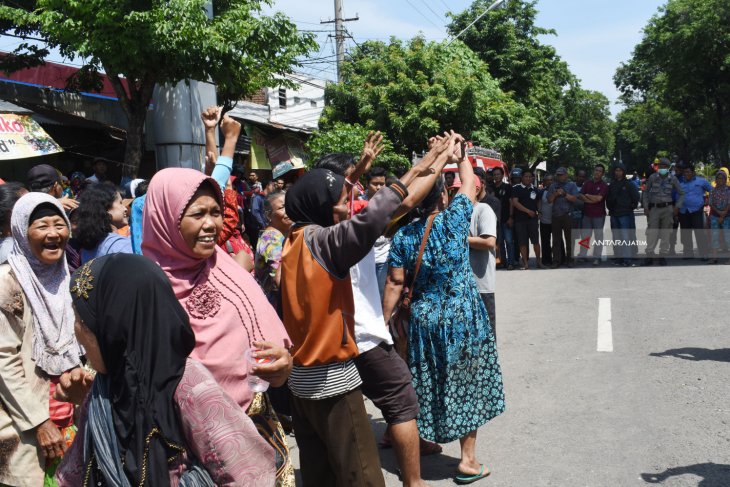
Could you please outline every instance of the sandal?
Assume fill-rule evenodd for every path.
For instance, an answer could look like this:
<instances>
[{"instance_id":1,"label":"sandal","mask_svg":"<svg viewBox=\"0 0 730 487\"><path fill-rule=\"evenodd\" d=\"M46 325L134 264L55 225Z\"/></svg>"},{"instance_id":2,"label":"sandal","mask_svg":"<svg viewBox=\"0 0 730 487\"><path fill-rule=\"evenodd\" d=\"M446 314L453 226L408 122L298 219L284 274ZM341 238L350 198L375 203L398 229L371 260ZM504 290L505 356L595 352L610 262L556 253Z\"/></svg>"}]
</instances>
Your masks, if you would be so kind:
<instances>
[{"instance_id":1,"label":"sandal","mask_svg":"<svg viewBox=\"0 0 730 487\"><path fill-rule=\"evenodd\" d=\"M479 474L473 475L469 475L461 473L458 473L456 477L454 478L454 482L461 485L470 484L484 478L488 477L492 472L482 464Z\"/></svg>"},{"instance_id":2,"label":"sandal","mask_svg":"<svg viewBox=\"0 0 730 487\"><path fill-rule=\"evenodd\" d=\"M421 439L420 438L420 456L427 456L442 453L443 449L442 446L437 443Z\"/></svg>"}]
</instances>

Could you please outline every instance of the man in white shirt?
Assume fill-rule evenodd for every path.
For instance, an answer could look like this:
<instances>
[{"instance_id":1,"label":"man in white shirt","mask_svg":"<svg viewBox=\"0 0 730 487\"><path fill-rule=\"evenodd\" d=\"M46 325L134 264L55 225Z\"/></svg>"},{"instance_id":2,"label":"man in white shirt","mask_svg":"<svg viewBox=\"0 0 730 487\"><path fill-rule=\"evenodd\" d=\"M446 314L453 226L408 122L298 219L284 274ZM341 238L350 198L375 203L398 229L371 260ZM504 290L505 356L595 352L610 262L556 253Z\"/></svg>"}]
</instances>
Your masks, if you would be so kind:
<instances>
[{"instance_id":1,"label":"man in white shirt","mask_svg":"<svg viewBox=\"0 0 730 487\"><path fill-rule=\"evenodd\" d=\"M477 203L474 207L471 219L470 232L468 239L470 250L470 262L476 279L479 292L487 310L491 326L496 339L495 279L496 274L497 216L487 203ZM481 184L480 178L475 178L478 190L477 202L484 198L485 189Z\"/></svg>"},{"instance_id":2,"label":"man in white shirt","mask_svg":"<svg viewBox=\"0 0 730 487\"><path fill-rule=\"evenodd\" d=\"M389 331L385 325L375 269L375 253L372 249L366 257L350 270L355 308L355 338L358 348L359 354L354 360L362 381L362 391L381 411L389 430L390 440L394 448L402 473L403 483L407 486L415 486L424 485L420 476L420 459L419 436L415 419L419 411L418 400L412 384L412 376L407 365L395 351Z\"/></svg>"}]
</instances>

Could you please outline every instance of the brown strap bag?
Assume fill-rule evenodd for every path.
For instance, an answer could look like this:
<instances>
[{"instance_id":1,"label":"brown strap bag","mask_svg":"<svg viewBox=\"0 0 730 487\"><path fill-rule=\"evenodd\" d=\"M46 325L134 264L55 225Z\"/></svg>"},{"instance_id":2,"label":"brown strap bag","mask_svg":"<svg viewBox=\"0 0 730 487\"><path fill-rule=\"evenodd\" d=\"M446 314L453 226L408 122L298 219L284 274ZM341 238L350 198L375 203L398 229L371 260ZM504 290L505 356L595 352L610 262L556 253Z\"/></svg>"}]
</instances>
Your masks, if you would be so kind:
<instances>
[{"instance_id":1,"label":"brown strap bag","mask_svg":"<svg viewBox=\"0 0 730 487\"><path fill-rule=\"evenodd\" d=\"M414 271L409 284L402 289L401 295L394 311L388 322L390 332L393 338L396 352L407 362L408 346L408 338L407 333L410 316L410 309L413 291L420 268L424 252L436 213L429 216L418 254Z\"/></svg>"}]
</instances>

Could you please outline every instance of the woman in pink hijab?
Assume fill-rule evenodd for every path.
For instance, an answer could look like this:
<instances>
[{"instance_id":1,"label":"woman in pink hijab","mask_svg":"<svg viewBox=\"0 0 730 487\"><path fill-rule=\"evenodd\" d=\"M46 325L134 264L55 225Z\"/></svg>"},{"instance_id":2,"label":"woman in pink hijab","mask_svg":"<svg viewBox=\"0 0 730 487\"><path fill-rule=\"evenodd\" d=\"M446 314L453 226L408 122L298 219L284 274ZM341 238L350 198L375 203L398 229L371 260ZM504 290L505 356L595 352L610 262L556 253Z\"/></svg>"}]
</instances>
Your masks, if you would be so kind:
<instances>
[{"instance_id":1,"label":"woman in pink hijab","mask_svg":"<svg viewBox=\"0 0 730 487\"><path fill-rule=\"evenodd\" d=\"M223 201L221 189L215 180L193 169L169 168L158 172L149 184L143 216L143 254L157 263L168 276L176 296L189 316L196 343L190 356L204 365L224 390L251 416L259 416L270 423L276 423L276 417L265 394L254 393L249 385L249 366L243 354L249 348L256 350L253 357L268 358L270 363L253 367L251 372L274 386L282 386L286 381L292 366L292 360L288 350L291 344L284 326L253 277L216 244L223 223ZM293 470L289 461L284 436L275 434L266 439L285 456L278 466L277 481L278 485L288 485L289 474L293 486Z\"/></svg>"}]
</instances>

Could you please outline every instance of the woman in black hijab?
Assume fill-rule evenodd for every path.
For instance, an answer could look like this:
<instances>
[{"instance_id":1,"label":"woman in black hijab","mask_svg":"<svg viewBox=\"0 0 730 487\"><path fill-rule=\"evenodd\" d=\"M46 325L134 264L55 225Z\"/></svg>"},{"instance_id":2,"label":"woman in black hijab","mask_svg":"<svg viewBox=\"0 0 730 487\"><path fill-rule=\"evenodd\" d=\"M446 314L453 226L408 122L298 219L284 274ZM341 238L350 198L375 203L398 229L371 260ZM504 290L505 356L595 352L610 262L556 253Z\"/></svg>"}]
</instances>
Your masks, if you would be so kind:
<instances>
[{"instance_id":1,"label":"woman in black hijab","mask_svg":"<svg viewBox=\"0 0 730 487\"><path fill-rule=\"evenodd\" d=\"M231 485L253 485L273 485L274 473L273 452L258 434L253 424L229 397L225 395L202 365L187 357L195 346L195 338L186 313L175 296L164 272L147 258L131 254L112 254L89 262L76 271L70 283L73 303L78 315L75 334L85 346L89 363L98 372L82 415L83 421L78 437L82 439L81 446L75 443L59 469L59 485L81 485L75 475L79 464L86 470L83 485L136 486L186 486L214 486L222 473ZM236 457L243 454L259 458L242 463L239 458L225 458L227 449L232 446ZM227 428L225 435L206 430L201 421L214 429L220 426ZM240 412L233 422L227 415ZM196 459L206 455L204 466ZM200 384L204 386L201 391L191 388ZM231 433L239 438L231 443ZM210 453L218 459L206 458Z\"/></svg>"}]
</instances>

